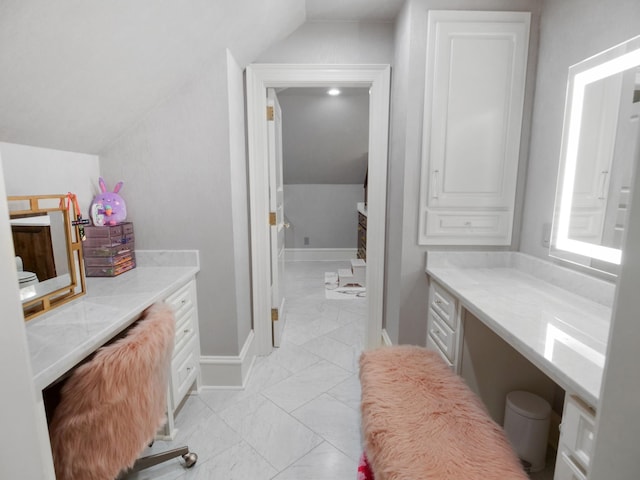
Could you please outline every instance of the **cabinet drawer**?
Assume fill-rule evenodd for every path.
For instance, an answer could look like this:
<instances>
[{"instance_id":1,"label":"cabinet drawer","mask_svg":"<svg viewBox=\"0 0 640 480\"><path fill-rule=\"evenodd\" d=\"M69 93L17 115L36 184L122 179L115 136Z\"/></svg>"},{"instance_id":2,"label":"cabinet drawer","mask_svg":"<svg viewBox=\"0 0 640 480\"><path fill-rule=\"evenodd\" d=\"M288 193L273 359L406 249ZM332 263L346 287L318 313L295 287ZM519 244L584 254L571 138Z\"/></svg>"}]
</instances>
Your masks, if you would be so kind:
<instances>
[{"instance_id":1,"label":"cabinet drawer","mask_svg":"<svg viewBox=\"0 0 640 480\"><path fill-rule=\"evenodd\" d=\"M458 323L455 298L434 281L430 281L430 306L444 321L453 330L457 330Z\"/></svg>"},{"instance_id":2,"label":"cabinet drawer","mask_svg":"<svg viewBox=\"0 0 640 480\"><path fill-rule=\"evenodd\" d=\"M583 469L575 463L567 452L561 450L558 454L555 467L554 480L587 480L587 476Z\"/></svg>"},{"instance_id":3,"label":"cabinet drawer","mask_svg":"<svg viewBox=\"0 0 640 480\"><path fill-rule=\"evenodd\" d=\"M193 282L189 282L172 294L167 297L165 301L173 307L177 318L181 317L188 309L194 306L194 297L192 293L192 288Z\"/></svg>"},{"instance_id":4,"label":"cabinet drawer","mask_svg":"<svg viewBox=\"0 0 640 480\"><path fill-rule=\"evenodd\" d=\"M510 245L513 212L506 210L467 212L439 209L427 209L424 214L424 226L421 232L421 244L428 245Z\"/></svg>"},{"instance_id":5,"label":"cabinet drawer","mask_svg":"<svg viewBox=\"0 0 640 480\"><path fill-rule=\"evenodd\" d=\"M589 467L593 452L595 436L595 415L591 408L575 396L569 396L566 402L561 425L561 438L560 436L561 449L566 449L569 455L576 460L586 471Z\"/></svg>"},{"instance_id":6,"label":"cabinet drawer","mask_svg":"<svg viewBox=\"0 0 640 480\"><path fill-rule=\"evenodd\" d=\"M178 355L183 347L187 343L195 336L196 330L194 323L195 322L194 311L192 308L176 321L174 352L174 357Z\"/></svg>"},{"instance_id":7,"label":"cabinet drawer","mask_svg":"<svg viewBox=\"0 0 640 480\"><path fill-rule=\"evenodd\" d=\"M498 236L504 236L508 234L509 220L511 213L507 211L485 212L472 213L464 212L454 212L434 211L432 210L427 212L427 235L432 236L441 236L460 235L476 237L489 236L493 237Z\"/></svg>"},{"instance_id":8,"label":"cabinet drawer","mask_svg":"<svg viewBox=\"0 0 640 480\"><path fill-rule=\"evenodd\" d=\"M195 343L196 339L192 339L186 346L172 361L171 373L173 402L174 408L177 407L186 394L196 378L198 370L198 358L196 354Z\"/></svg>"},{"instance_id":9,"label":"cabinet drawer","mask_svg":"<svg viewBox=\"0 0 640 480\"><path fill-rule=\"evenodd\" d=\"M447 358L454 363L456 351L455 353L456 344L454 332L444 323L437 313L436 314L431 308L429 312L428 329L428 334L440 348Z\"/></svg>"},{"instance_id":10,"label":"cabinet drawer","mask_svg":"<svg viewBox=\"0 0 640 480\"><path fill-rule=\"evenodd\" d=\"M453 370L453 365L446 356L441 349L435 342L429 333L427 336L426 347L429 350L436 351L448 366Z\"/></svg>"}]
</instances>

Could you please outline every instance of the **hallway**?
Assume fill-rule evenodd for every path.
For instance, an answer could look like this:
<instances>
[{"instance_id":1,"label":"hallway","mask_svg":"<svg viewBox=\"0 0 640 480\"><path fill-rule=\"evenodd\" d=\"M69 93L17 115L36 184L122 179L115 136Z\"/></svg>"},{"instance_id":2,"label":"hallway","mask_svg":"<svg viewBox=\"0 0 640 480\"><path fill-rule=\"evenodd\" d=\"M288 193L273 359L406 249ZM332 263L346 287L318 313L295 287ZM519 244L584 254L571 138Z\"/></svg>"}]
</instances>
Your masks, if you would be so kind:
<instances>
[{"instance_id":1,"label":"hallway","mask_svg":"<svg viewBox=\"0 0 640 480\"><path fill-rule=\"evenodd\" d=\"M266 357L257 357L245 389L210 389L189 397L177 417L178 436L173 442L155 442L152 451L159 451L186 444L199 455L198 463L190 470L185 470L174 460L128 477L132 479L173 479L278 480L350 480L356 478L358 460L361 450L360 417L359 411L360 389L357 373L358 356L363 349L367 303L365 298L325 299L324 273L348 267L348 262L288 262L285 273L286 325L281 347Z\"/></svg>"}]
</instances>

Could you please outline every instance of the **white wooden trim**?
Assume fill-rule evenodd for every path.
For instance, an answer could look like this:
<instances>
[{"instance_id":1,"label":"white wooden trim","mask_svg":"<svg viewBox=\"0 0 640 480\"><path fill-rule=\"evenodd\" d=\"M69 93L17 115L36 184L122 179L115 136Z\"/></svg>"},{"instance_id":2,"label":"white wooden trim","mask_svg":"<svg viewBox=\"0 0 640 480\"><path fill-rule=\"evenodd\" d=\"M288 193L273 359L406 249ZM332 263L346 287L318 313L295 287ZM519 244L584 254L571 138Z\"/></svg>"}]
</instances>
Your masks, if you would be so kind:
<instances>
[{"instance_id":1,"label":"white wooden trim","mask_svg":"<svg viewBox=\"0 0 640 480\"><path fill-rule=\"evenodd\" d=\"M287 248L285 251L285 262L294 261L348 261L357 257L357 249L353 248Z\"/></svg>"},{"instance_id":2,"label":"white wooden trim","mask_svg":"<svg viewBox=\"0 0 640 480\"><path fill-rule=\"evenodd\" d=\"M202 377L201 389L222 388L243 388L247 381L255 358L255 337L253 329L247 337L239 356L201 356L200 361L201 379Z\"/></svg>"},{"instance_id":3,"label":"white wooden trim","mask_svg":"<svg viewBox=\"0 0 640 480\"><path fill-rule=\"evenodd\" d=\"M387 346L391 346L394 344L393 343L390 338L386 329L382 329L381 337L382 339L382 345Z\"/></svg>"},{"instance_id":4,"label":"white wooden trim","mask_svg":"<svg viewBox=\"0 0 640 480\"><path fill-rule=\"evenodd\" d=\"M270 310L271 306L269 288L270 280L268 207L269 203L268 186L266 120L266 87L318 87L337 86L370 88L369 153L367 249L368 323L366 327L366 346L371 349L380 345L383 310L384 260L386 200L390 82L390 65L309 65L255 64L247 67L247 106L250 201L253 307L257 354L266 355L271 352L272 347Z\"/></svg>"}]
</instances>

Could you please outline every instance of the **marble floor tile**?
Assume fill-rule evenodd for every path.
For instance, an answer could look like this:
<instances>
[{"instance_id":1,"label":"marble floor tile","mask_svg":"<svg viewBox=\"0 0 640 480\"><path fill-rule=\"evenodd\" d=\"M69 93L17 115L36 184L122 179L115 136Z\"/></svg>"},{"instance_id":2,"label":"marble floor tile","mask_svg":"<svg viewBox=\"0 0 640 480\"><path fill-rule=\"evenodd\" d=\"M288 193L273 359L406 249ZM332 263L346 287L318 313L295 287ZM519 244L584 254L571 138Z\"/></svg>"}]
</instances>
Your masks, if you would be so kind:
<instances>
[{"instance_id":1,"label":"marble floor tile","mask_svg":"<svg viewBox=\"0 0 640 480\"><path fill-rule=\"evenodd\" d=\"M328 394L350 407L359 412L361 407L361 387L358 374L354 374L328 391Z\"/></svg>"},{"instance_id":2,"label":"marble floor tile","mask_svg":"<svg viewBox=\"0 0 640 480\"><path fill-rule=\"evenodd\" d=\"M323 297L315 298L301 297L293 299L287 298L285 305L285 311L287 315L329 315L336 318L341 309L339 305L327 300Z\"/></svg>"},{"instance_id":3,"label":"marble floor tile","mask_svg":"<svg viewBox=\"0 0 640 480\"><path fill-rule=\"evenodd\" d=\"M353 323L360 325L360 324L364 325L365 319L365 315L361 313L352 311L345 309L341 309L338 314L338 318L337 320L341 325L345 325Z\"/></svg>"},{"instance_id":4,"label":"marble floor tile","mask_svg":"<svg viewBox=\"0 0 640 480\"><path fill-rule=\"evenodd\" d=\"M285 328L285 339L299 346L317 337L328 333L342 326L336 319L321 317L307 324L301 325L292 323L287 325Z\"/></svg>"},{"instance_id":5,"label":"marble floor tile","mask_svg":"<svg viewBox=\"0 0 640 480\"><path fill-rule=\"evenodd\" d=\"M271 361L274 361L281 365L291 372L296 373L316 363L321 360L321 357L315 355L308 350L292 343L290 343L284 348L276 348L269 356Z\"/></svg>"},{"instance_id":6,"label":"marble floor tile","mask_svg":"<svg viewBox=\"0 0 640 480\"><path fill-rule=\"evenodd\" d=\"M191 451L197 453L200 461L204 462L231 447L239 443L242 439L240 435L226 424L216 413L212 412L207 418L200 419L197 426L189 431L179 431L175 439L171 444L178 446L187 445Z\"/></svg>"},{"instance_id":7,"label":"marble floor tile","mask_svg":"<svg viewBox=\"0 0 640 480\"><path fill-rule=\"evenodd\" d=\"M276 469L271 465L249 445L245 442L241 442L207 461L202 463L198 463L191 469L186 470L181 478L192 480L213 480L217 479L232 480L268 480L274 477L278 473Z\"/></svg>"},{"instance_id":8,"label":"marble floor tile","mask_svg":"<svg viewBox=\"0 0 640 480\"><path fill-rule=\"evenodd\" d=\"M358 368L358 361L361 350L358 346L351 346L334 339L328 336L317 337L302 345L302 347L310 352L323 358L333 363L350 372L355 372Z\"/></svg>"},{"instance_id":9,"label":"marble floor tile","mask_svg":"<svg viewBox=\"0 0 640 480\"><path fill-rule=\"evenodd\" d=\"M240 401L255 393L248 392L244 389L209 389L205 388L200 391L198 396L212 411L219 413Z\"/></svg>"},{"instance_id":10,"label":"marble floor tile","mask_svg":"<svg viewBox=\"0 0 640 480\"><path fill-rule=\"evenodd\" d=\"M251 404L247 410L243 410L243 402L222 412L221 417L249 444L274 467L279 471L284 469L296 461L322 442L322 438L293 417L289 415L266 398L257 395L251 399Z\"/></svg>"},{"instance_id":11,"label":"marble floor tile","mask_svg":"<svg viewBox=\"0 0 640 480\"><path fill-rule=\"evenodd\" d=\"M187 479L262 480L351 480L357 477L357 462L361 453L360 414L360 387L357 371L357 362L364 343L367 302L363 299L331 300L325 299L324 272L348 268L348 262L288 262L285 270L286 320L282 345L268 356L256 358L244 388L204 389L199 394L188 397L176 416L177 438L171 442L156 442L152 449L159 451L186 444L199 455L198 463L191 469L184 469L182 459L175 459L131 476L126 480L183 480Z\"/></svg>"},{"instance_id":12,"label":"marble floor tile","mask_svg":"<svg viewBox=\"0 0 640 480\"><path fill-rule=\"evenodd\" d=\"M350 323L347 325L331 331L325 335L343 343L346 345L357 347L362 351L364 347L364 342L365 328L363 323Z\"/></svg>"},{"instance_id":13,"label":"marble floor tile","mask_svg":"<svg viewBox=\"0 0 640 480\"><path fill-rule=\"evenodd\" d=\"M327 442L323 443L276 476L273 480L355 480L358 463L345 455Z\"/></svg>"},{"instance_id":14,"label":"marble floor tile","mask_svg":"<svg viewBox=\"0 0 640 480\"><path fill-rule=\"evenodd\" d=\"M358 460L362 452L361 425L359 412L341 402L327 394L323 394L292 412L292 416L311 429L354 461Z\"/></svg>"},{"instance_id":15,"label":"marble floor tile","mask_svg":"<svg viewBox=\"0 0 640 480\"><path fill-rule=\"evenodd\" d=\"M271 359L269 355L265 357L257 357L251 370L245 389L246 392L258 392L269 386L279 382L292 375L293 372L276 361Z\"/></svg>"},{"instance_id":16,"label":"marble floor tile","mask_svg":"<svg viewBox=\"0 0 640 480\"><path fill-rule=\"evenodd\" d=\"M187 399L179 408L176 416L175 417L175 427L183 437L187 436L205 420L212 416L214 412L203 400L202 395L190 395Z\"/></svg>"},{"instance_id":17,"label":"marble floor tile","mask_svg":"<svg viewBox=\"0 0 640 480\"><path fill-rule=\"evenodd\" d=\"M309 367L263 391L262 394L268 398L285 411L290 412L325 392L344 380L349 377L349 372L326 360L322 360Z\"/></svg>"}]
</instances>

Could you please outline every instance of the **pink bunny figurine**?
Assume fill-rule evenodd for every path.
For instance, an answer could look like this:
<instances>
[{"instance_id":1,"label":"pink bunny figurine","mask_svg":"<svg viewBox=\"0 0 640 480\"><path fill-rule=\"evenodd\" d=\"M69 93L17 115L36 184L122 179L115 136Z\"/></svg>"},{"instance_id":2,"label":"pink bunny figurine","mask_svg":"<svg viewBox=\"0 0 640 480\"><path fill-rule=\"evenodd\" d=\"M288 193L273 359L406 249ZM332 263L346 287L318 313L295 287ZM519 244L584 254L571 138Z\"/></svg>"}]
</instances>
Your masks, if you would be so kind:
<instances>
[{"instance_id":1,"label":"pink bunny figurine","mask_svg":"<svg viewBox=\"0 0 640 480\"><path fill-rule=\"evenodd\" d=\"M113 225L125 221L127 214L125 200L118 194L124 182L118 182L112 192L108 192L106 185L102 177L99 177L99 184L101 193L95 196L90 209L92 221L95 226Z\"/></svg>"}]
</instances>

